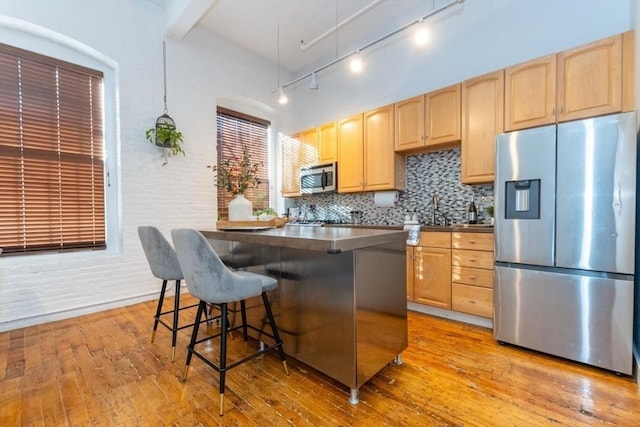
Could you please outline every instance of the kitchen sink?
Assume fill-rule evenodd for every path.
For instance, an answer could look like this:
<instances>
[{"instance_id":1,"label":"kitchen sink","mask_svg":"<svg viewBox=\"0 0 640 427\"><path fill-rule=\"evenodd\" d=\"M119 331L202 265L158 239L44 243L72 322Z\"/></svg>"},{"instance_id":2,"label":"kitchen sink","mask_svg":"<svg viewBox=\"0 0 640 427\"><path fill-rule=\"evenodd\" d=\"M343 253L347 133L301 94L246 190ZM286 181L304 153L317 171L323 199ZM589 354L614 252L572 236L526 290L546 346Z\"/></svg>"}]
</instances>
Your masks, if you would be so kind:
<instances>
[{"instance_id":1,"label":"kitchen sink","mask_svg":"<svg viewBox=\"0 0 640 427\"><path fill-rule=\"evenodd\" d=\"M453 227L472 228L492 228L495 226L492 224L471 224L461 223L459 224L455 224L451 226Z\"/></svg>"}]
</instances>

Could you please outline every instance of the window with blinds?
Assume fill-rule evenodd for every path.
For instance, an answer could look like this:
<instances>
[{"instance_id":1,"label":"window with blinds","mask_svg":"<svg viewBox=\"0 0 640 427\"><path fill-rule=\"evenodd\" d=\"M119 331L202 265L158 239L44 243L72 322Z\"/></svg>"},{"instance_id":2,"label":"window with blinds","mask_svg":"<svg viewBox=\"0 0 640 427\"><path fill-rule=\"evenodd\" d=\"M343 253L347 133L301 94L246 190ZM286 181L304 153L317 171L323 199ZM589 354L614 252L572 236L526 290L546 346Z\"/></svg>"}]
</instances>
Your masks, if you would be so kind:
<instances>
[{"instance_id":1,"label":"window with blinds","mask_svg":"<svg viewBox=\"0 0 640 427\"><path fill-rule=\"evenodd\" d=\"M102 73L52 58L0 44L0 246L3 250L3 255L105 248L104 158Z\"/></svg>"},{"instance_id":2,"label":"window with blinds","mask_svg":"<svg viewBox=\"0 0 640 427\"><path fill-rule=\"evenodd\" d=\"M252 201L254 211L269 207L269 187L268 137L270 122L254 117L220 107L217 107L217 160L219 165L224 160L236 156L241 158L243 154L243 147L246 146L251 159L251 163L261 163L258 173L261 183L259 187L250 189L245 192L245 197ZM224 188L218 187L218 214L221 219L228 219L228 204L233 199L233 195L227 192Z\"/></svg>"}]
</instances>

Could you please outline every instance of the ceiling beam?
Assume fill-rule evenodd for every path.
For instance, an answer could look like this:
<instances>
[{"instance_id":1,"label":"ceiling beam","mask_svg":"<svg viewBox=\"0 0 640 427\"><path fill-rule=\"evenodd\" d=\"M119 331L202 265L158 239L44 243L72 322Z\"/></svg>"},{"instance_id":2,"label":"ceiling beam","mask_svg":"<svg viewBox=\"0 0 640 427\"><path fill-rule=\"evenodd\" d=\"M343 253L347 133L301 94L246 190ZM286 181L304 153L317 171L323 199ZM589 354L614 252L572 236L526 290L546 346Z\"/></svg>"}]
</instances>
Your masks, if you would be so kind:
<instances>
[{"instance_id":1,"label":"ceiling beam","mask_svg":"<svg viewBox=\"0 0 640 427\"><path fill-rule=\"evenodd\" d=\"M177 40L181 40L195 25L218 0L183 0L179 1L168 1L166 4L166 10L167 36L172 39Z\"/></svg>"}]
</instances>

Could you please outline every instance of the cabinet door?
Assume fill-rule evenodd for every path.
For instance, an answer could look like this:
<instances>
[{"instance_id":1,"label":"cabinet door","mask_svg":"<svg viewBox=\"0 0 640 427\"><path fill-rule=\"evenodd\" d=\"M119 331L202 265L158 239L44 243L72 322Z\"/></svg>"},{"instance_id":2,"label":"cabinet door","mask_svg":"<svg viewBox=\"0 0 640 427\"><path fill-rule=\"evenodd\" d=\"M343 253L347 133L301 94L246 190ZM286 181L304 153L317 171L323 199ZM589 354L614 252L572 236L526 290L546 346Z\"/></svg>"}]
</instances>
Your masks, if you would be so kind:
<instances>
[{"instance_id":1,"label":"cabinet door","mask_svg":"<svg viewBox=\"0 0 640 427\"><path fill-rule=\"evenodd\" d=\"M366 191L386 190L395 188L396 164L396 155L394 149L394 127L393 104L388 106L364 113L364 186Z\"/></svg>"},{"instance_id":2,"label":"cabinet door","mask_svg":"<svg viewBox=\"0 0 640 427\"><path fill-rule=\"evenodd\" d=\"M452 306L453 310L488 318L493 318L493 289L454 283L452 286Z\"/></svg>"},{"instance_id":3,"label":"cabinet door","mask_svg":"<svg viewBox=\"0 0 640 427\"><path fill-rule=\"evenodd\" d=\"M493 252L494 248L494 233L454 232L451 235L451 247L455 249L465 249L485 251Z\"/></svg>"},{"instance_id":4,"label":"cabinet door","mask_svg":"<svg viewBox=\"0 0 640 427\"><path fill-rule=\"evenodd\" d=\"M618 112L622 110L622 35L618 35L580 47L563 52L558 55L558 74L559 78L558 93L558 121L565 121L605 114Z\"/></svg>"},{"instance_id":5,"label":"cabinet door","mask_svg":"<svg viewBox=\"0 0 640 427\"><path fill-rule=\"evenodd\" d=\"M426 135L426 146L434 147L459 141L461 138L461 127L460 123L461 111L461 85L458 84L429 93L425 95L425 107L426 115L425 119Z\"/></svg>"},{"instance_id":6,"label":"cabinet door","mask_svg":"<svg viewBox=\"0 0 640 427\"><path fill-rule=\"evenodd\" d=\"M300 195L300 181L299 177L300 163L300 148L299 135L294 135L290 136L284 136L281 141L281 158L282 176L281 189L283 197L294 197Z\"/></svg>"},{"instance_id":7,"label":"cabinet door","mask_svg":"<svg viewBox=\"0 0 640 427\"><path fill-rule=\"evenodd\" d=\"M318 133L316 128L312 128L304 131L300 133L300 162L301 166L305 166L318 164L319 157L318 142Z\"/></svg>"},{"instance_id":8,"label":"cabinet door","mask_svg":"<svg viewBox=\"0 0 640 427\"><path fill-rule=\"evenodd\" d=\"M415 248L414 283L414 301L418 303L425 304L441 308L451 309L451 249L424 247L420 246Z\"/></svg>"},{"instance_id":9,"label":"cabinet door","mask_svg":"<svg viewBox=\"0 0 640 427\"><path fill-rule=\"evenodd\" d=\"M363 117L361 113L338 122L338 192L342 193L357 192L363 191L363 160L364 156L363 151Z\"/></svg>"},{"instance_id":10,"label":"cabinet door","mask_svg":"<svg viewBox=\"0 0 640 427\"><path fill-rule=\"evenodd\" d=\"M505 72L505 130L508 131L555 123L556 119L556 65L557 59L556 55L551 55L507 68Z\"/></svg>"},{"instance_id":11,"label":"cabinet door","mask_svg":"<svg viewBox=\"0 0 640 427\"><path fill-rule=\"evenodd\" d=\"M423 147L425 142L424 135L425 124L424 119L425 103L424 96L420 95L394 104L395 128L395 151L405 151L419 149Z\"/></svg>"},{"instance_id":12,"label":"cabinet door","mask_svg":"<svg viewBox=\"0 0 640 427\"><path fill-rule=\"evenodd\" d=\"M319 163L323 164L337 161L337 127L335 122L332 122L319 127L318 133L319 145Z\"/></svg>"},{"instance_id":13,"label":"cabinet door","mask_svg":"<svg viewBox=\"0 0 640 427\"><path fill-rule=\"evenodd\" d=\"M466 184L485 183L492 183L494 179L495 138L497 134L504 133L504 71L502 70L476 78L464 82L462 91L463 129L461 148L461 156L462 182Z\"/></svg>"},{"instance_id":14,"label":"cabinet door","mask_svg":"<svg viewBox=\"0 0 640 427\"><path fill-rule=\"evenodd\" d=\"M407 300L410 301L414 301L414 260L415 254L413 246L406 246L406 278Z\"/></svg>"}]
</instances>

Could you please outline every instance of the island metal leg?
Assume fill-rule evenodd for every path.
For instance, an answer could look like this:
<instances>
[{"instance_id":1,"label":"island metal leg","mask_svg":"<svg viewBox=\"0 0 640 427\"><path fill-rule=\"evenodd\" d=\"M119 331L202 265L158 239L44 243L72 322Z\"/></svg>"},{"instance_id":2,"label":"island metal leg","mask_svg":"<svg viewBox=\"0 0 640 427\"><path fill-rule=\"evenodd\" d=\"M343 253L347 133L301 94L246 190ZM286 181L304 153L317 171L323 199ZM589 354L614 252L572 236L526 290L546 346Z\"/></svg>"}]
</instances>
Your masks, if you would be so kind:
<instances>
[{"instance_id":1,"label":"island metal leg","mask_svg":"<svg viewBox=\"0 0 640 427\"><path fill-rule=\"evenodd\" d=\"M402 365L403 363L402 355L400 354L398 354L395 359L395 363L398 365Z\"/></svg>"},{"instance_id":2,"label":"island metal leg","mask_svg":"<svg viewBox=\"0 0 640 427\"><path fill-rule=\"evenodd\" d=\"M358 399L359 389L357 388L351 388L350 390L350 394L349 403L354 404L354 405L359 403L359 397Z\"/></svg>"}]
</instances>

